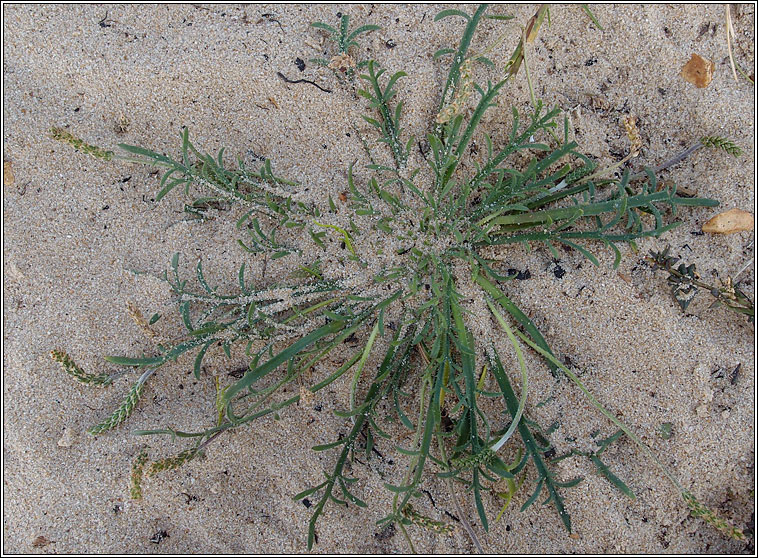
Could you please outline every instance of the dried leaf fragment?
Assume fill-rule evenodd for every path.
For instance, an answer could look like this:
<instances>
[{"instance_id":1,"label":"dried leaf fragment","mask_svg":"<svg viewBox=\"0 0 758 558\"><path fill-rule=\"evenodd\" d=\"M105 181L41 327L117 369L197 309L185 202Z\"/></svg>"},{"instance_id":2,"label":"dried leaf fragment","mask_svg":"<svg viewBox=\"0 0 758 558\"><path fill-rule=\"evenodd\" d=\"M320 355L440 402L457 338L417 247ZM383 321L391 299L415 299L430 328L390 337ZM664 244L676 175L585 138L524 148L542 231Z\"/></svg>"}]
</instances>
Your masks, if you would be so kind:
<instances>
[{"instance_id":1,"label":"dried leaf fragment","mask_svg":"<svg viewBox=\"0 0 758 558\"><path fill-rule=\"evenodd\" d=\"M11 161L4 161L3 168L3 178L4 186L11 186L15 183L15 178L13 173Z\"/></svg>"},{"instance_id":2,"label":"dried leaf fragment","mask_svg":"<svg viewBox=\"0 0 758 558\"><path fill-rule=\"evenodd\" d=\"M300 402L303 406L307 407L311 406L314 399L315 395L311 390L303 386L300 386Z\"/></svg>"},{"instance_id":3,"label":"dried leaf fragment","mask_svg":"<svg viewBox=\"0 0 758 558\"><path fill-rule=\"evenodd\" d=\"M131 471L131 478L130 497L134 500L142 500L142 490L141 483L143 475L143 468L148 460L148 454L146 449L142 449L133 463Z\"/></svg>"},{"instance_id":4,"label":"dried leaf fragment","mask_svg":"<svg viewBox=\"0 0 758 558\"><path fill-rule=\"evenodd\" d=\"M344 73L357 67L357 65L354 59L347 54L343 53L332 57L327 67L330 69Z\"/></svg>"},{"instance_id":5,"label":"dried leaf fragment","mask_svg":"<svg viewBox=\"0 0 758 558\"><path fill-rule=\"evenodd\" d=\"M712 81L715 64L711 61L698 55L693 53L690 59L682 69L681 74L684 79L699 88L703 88L709 85Z\"/></svg>"},{"instance_id":6,"label":"dried leaf fragment","mask_svg":"<svg viewBox=\"0 0 758 558\"><path fill-rule=\"evenodd\" d=\"M40 535L34 539L32 543L31 543L33 547L37 548L42 547L49 545L53 541L51 541L44 536Z\"/></svg>"},{"instance_id":7,"label":"dried leaf fragment","mask_svg":"<svg viewBox=\"0 0 758 558\"><path fill-rule=\"evenodd\" d=\"M127 303L127 309L130 316L139 329L149 338L153 339L157 337L156 333L150 326L137 305L133 301L129 300Z\"/></svg>"},{"instance_id":8,"label":"dried leaf fragment","mask_svg":"<svg viewBox=\"0 0 758 558\"><path fill-rule=\"evenodd\" d=\"M638 156L642 147L642 142L637 124L636 116L628 115L623 117L622 118L622 122L631 145L630 152L630 157L634 158Z\"/></svg>"},{"instance_id":9,"label":"dried leaf fragment","mask_svg":"<svg viewBox=\"0 0 758 558\"><path fill-rule=\"evenodd\" d=\"M748 231L753 230L754 225L753 223L754 219L752 214L746 211L738 209L731 209L731 210L721 213L712 218L702 226L702 231L707 233L724 234L730 234L742 231Z\"/></svg>"},{"instance_id":10,"label":"dried leaf fragment","mask_svg":"<svg viewBox=\"0 0 758 558\"><path fill-rule=\"evenodd\" d=\"M119 117L115 123L114 127L114 131L118 134L123 134L127 132L129 127L130 123L129 119L125 116L123 112L119 116Z\"/></svg>"},{"instance_id":11,"label":"dried leaf fragment","mask_svg":"<svg viewBox=\"0 0 758 558\"><path fill-rule=\"evenodd\" d=\"M68 427L64 427L64 430L61 437L57 442L57 445L64 448L73 446L77 442L78 438L76 431L72 428Z\"/></svg>"},{"instance_id":12,"label":"dried leaf fragment","mask_svg":"<svg viewBox=\"0 0 758 558\"><path fill-rule=\"evenodd\" d=\"M472 74L472 59L468 58L460 65L459 72L459 83L457 88L451 101L447 103L438 115L436 121L439 125L448 122L461 113L466 103L473 92L474 82Z\"/></svg>"}]
</instances>

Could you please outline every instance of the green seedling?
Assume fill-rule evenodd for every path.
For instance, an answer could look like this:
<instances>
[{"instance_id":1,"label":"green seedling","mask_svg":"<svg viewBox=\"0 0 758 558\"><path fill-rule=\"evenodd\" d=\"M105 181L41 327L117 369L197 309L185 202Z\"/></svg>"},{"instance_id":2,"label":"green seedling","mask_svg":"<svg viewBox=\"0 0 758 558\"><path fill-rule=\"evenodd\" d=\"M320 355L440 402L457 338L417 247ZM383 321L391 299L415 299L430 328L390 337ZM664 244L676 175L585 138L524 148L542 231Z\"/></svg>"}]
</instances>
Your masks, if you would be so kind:
<instances>
[{"instance_id":1,"label":"green seedling","mask_svg":"<svg viewBox=\"0 0 758 558\"><path fill-rule=\"evenodd\" d=\"M351 32L349 28L350 17L344 14L340 18L340 23L337 28L322 22L313 22L311 26L326 31L330 40L335 43L338 52L329 60L322 58L310 59L314 63L332 69L339 79L354 79L356 70L360 70L369 64L367 60L357 61L350 53L351 48L358 47L357 38L362 34L381 29L379 26L371 24L361 26Z\"/></svg>"}]
</instances>

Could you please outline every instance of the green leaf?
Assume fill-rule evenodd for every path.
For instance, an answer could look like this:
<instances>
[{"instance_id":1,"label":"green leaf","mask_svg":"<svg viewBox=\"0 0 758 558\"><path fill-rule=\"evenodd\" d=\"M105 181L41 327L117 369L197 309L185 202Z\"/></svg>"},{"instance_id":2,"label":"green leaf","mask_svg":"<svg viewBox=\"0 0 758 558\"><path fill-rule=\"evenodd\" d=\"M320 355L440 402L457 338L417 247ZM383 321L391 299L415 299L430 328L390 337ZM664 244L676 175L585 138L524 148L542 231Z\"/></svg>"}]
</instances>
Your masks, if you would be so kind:
<instances>
[{"instance_id":1,"label":"green leaf","mask_svg":"<svg viewBox=\"0 0 758 558\"><path fill-rule=\"evenodd\" d=\"M499 21L508 21L515 18L515 16L507 15L500 15L492 14L490 15L486 15L485 18L488 19Z\"/></svg>"},{"instance_id":2,"label":"green leaf","mask_svg":"<svg viewBox=\"0 0 758 558\"><path fill-rule=\"evenodd\" d=\"M348 438L342 438L337 441L325 444L313 446L311 450L318 452L323 451L344 445L348 440Z\"/></svg>"},{"instance_id":3,"label":"green leaf","mask_svg":"<svg viewBox=\"0 0 758 558\"><path fill-rule=\"evenodd\" d=\"M600 459L597 455L593 454L590 457L600 473L618 489L631 499L635 499L635 495L627 485L622 481L612 472L608 468Z\"/></svg>"},{"instance_id":4,"label":"green leaf","mask_svg":"<svg viewBox=\"0 0 758 558\"><path fill-rule=\"evenodd\" d=\"M301 492L293 496L293 500L297 501L305 498L316 492L325 486L329 482L327 481L317 486L312 487Z\"/></svg>"},{"instance_id":5,"label":"green leaf","mask_svg":"<svg viewBox=\"0 0 758 558\"><path fill-rule=\"evenodd\" d=\"M347 38L348 43L352 42L358 35L372 31L381 29L379 25L367 24L369 25L364 25L354 30Z\"/></svg>"},{"instance_id":6,"label":"green leaf","mask_svg":"<svg viewBox=\"0 0 758 558\"><path fill-rule=\"evenodd\" d=\"M344 327L344 322L339 321L335 321L315 330L294 342L287 348L254 369L249 371L238 381L234 384L230 386L224 394L223 399L226 404L241 391L250 387L258 380L277 368L285 362L293 358L303 349L331 334L335 333Z\"/></svg>"},{"instance_id":7,"label":"green leaf","mask_svg":"<svg viewBox=\"0 0 758 558\"><path fill-rule=\"evenodd\" d=\"M456 49L448 48L442 48L435 52L432 59L436 60L441 57L445 55L454 53Z\"/></svg>"},{"instance_id":8,"label":"green leaf","mask_svg":"<svg viewBox=\"0 0 758 558\"><path fill-rule=\"evenodd\" d=\"M400 486L396 486L386 483L384 483L385 488L392 492L400 494L406 493L414 487L412 485Z\"/></svg>"},{"instance_id":9,"label":"green leaf","mask_svg":"<svg viewBox=\"0 0 758 558\"><path fill-rule=\"evenodd\" d=\"M314 22L310 24L312 27L322 29L327 31L333 34L333 35L337 35L338 34L337 30L333 27L321 22Z\"/></svg>"},{"instance_id":10,"label":"green leaf","mask_svg":"<svg viewBox=\"0 0 758 558\"><path fill-rule=\"evenodd\" d=\"M467 21L471 20L470 19L470 15L460 10L454 9L447 9L438 13L434 18L435 22L439 21L447 17L455 16L459 16L463 18Z\"/></svg>"},{"instance_id":11,"label":"green leaf","mask_svg":"<svg viewBox=\"0 0 758 558\"><path fill-rule=\"evenodd\" d=\"M112 363L123 366L131 366L140 367L153 366L161 364L165 361L165 357L149 357L135 358L115 356L104 356L105 360Z\"/></svg>"},{"instance_id":12,"label":"green leaf","mask_svg":"<svg viewBox=\"0 0 758 558\"><path fill-rule=\"evenodd\" d=\"M543 487L544 479L541 479L536 486L534 491L530 497L522 506L520 510L523 512L535 502L539 496Z\"/></svg>"},{"instance_id":13,"label":"green leaf","mask_svg":"<svg viewBox=\"0 0 758 558\"><path fill-rule=\"evenodd\" d=\"M194 375L196 379L200 379L201 367L202 361L207 351L212 344L216 342L216 339L210 339L201 349L198 353L195 360L193 370Z\"/></svg>"},{"instance_id":14,"label":"green leaf","mask_svg":"<svg viewBox=\"0 0 758 558\"><path fill-rule=\"evenodd\" d=\"M604 29L592 12L587 4L582 4L582 7L585 12L595 25L600 31L604 31Z\"/></svg>"}]
</instances>

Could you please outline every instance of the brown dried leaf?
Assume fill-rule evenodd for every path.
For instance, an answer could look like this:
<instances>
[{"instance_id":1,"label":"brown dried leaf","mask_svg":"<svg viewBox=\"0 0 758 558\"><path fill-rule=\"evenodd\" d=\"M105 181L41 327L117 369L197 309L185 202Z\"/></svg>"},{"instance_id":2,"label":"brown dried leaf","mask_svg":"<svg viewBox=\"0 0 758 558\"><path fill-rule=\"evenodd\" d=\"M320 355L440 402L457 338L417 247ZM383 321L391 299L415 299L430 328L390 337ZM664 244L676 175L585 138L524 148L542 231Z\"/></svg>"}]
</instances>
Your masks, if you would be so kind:
<instances>
[{"instance_id":1,"label":"brown dried leaf","mask_svg":"<svg viewBox=\"0 0 758 558\"><path fill-rule=\"evenodd\" d=\"M625 115L621 120L631 144L630 155L633 158L638 156L642 147L642 142L637 124L637 120L635 116L631 115Z\"/></svg>"},{"instance_id":2,"label":"brown dried leaf","mask_svg":"<svg viewBox=\"0 0 758 558\"><path fill-rule=\"evenodd\" d=\"M344 73L351 69L353 69L357 67L355 60L347 54L343 53L332 57L327 67L330 69Z\"/></svg>"},{"instance_id":3,"label":"brown dried leaf","mask_svg":"<svg viewBox=\"0 0 758 558\"><path fill-rule=\"evenodd\" d=\"M152 339L157 336L156 332L152 329L137 305L133 301L129 300L127 304L128 313L134 322L147 337Z\"/></svg>"},{"instance_id":4,"label":"brown dried leaf","mask_svg":"<svg viewBox=\"0 0 758 558\"><path fill-rule=\"evenodd\" d=\"M32 544L32 546L37 548L42 547L49 545L53 541L51 541L41 534L40 536L36 537L31 544Z\"/></svg>"},{"instance_id":5,"label":"brown dried leaf","mask_svg":"<svg viewBox=\"0 0 758 558\"><path fill-rule=\"evenodd\" d=\"M303 386L300 386L300 403L305 407L310 407L314 399L315 395L311 390Z\"/></svg>"},{"instance_id":6,"label":"brown dried leaf","mask_svg":"<svg viewBox=\"0 0 758 558\"><path fill-rule=\"evenodd\" d=\"M712 81L715 64L711 61L698 55L693 53L691 58L683 68L681 74L684 79L699 88L703 88L709 85Z\"/></svg>"},{"instance_id":7,"label":"brown dried leaf","mask_svg":"<svg viewBox=\"0 0 758 558\"><path fill-rule=\"evenodd\" d=\"M15 183L15 178L13 173L11 161L4 161L3 170L3 178L4 186L11 186Z\"/></svg>"},{"instance_id":8,"label":"brown dried leaf","mask_svg":"<svg viewBox=\"0 0 758 558\"><path fill-rule=\"evenodd\" d=\"M707 233L724 234L731 234L736 232L753 230L754 224L753 225L754 218L751 213L738 209L733 209L719 214L707 221L702 227L702 231Z\"/></svg>"}]
</instances>

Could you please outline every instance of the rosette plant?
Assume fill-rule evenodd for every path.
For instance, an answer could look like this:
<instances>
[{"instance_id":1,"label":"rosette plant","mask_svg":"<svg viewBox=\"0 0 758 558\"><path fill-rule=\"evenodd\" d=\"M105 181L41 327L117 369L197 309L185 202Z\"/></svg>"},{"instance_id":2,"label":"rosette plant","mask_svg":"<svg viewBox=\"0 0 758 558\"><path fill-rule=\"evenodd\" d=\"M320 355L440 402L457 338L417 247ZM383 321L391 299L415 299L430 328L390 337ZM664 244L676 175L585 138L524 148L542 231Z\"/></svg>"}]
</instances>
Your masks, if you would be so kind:
<instances>
[{"instance_id":1,"label":"rosette plant","mask_svg":"<svg viewBox=\"0 0 758 558\"><path fill-rule=\"evenodd\" d=\"M470 494L483 529L490 523L481 494L502 478L507 482L506 504L523 481L519 473L532 463L534 480L522 509L539 500L551 501L568 531L572 524L561 493L581 479L560 483L551 472L548 438L528 416L530 396L525 350L540 355L547 371L573 383L618 430L591 457L603 476L631 497L630 489L601 460L602 450L623 435L632 439L663 471L694 512L737 538L743 535L698 503L638 438L585 388L575 371L560 359L533 321L507 294L512 275L503 264L509 251L542 246L556 254L559 246L577 251L597 266L596 249L612 250L617 266L626 250L642 237L658 237L677 225L663 216L688 207L717 205L716 201L679 195L675 186L661 185L652 171L638 175L601 168L570 139L568 122L557 108L548 109L536 100L529 115L513 109L510 129L496 140L480 129L485 113L498 109L498 97L523 63L523 47L537 31L547 10L542 9L532 18L506 67L498 70L484 51L473 53L471 43L478 25L488 15L483 5L472 14L447 9L437 17L461 17L464 28L458 47L440 50L435 57L451 60L435 117L427 132L412 136L403 127L403 104L396 99L405 72L389 70L373 59L361 64L359 95L369 101L364 120L374 128L383 146L368 152L370 177L358 181L350 165L344 198L351 212L338 219L334 200L322 208L303 201L294 182L276 175L269 160L257 169L197 150L185 129L176 159L141 147L122 145L120 154L94 147L57 128L53 135L93 155L154 166L163 171L157 200L182 189L191 199L184 209L197 218L214 208L244 207L237 221L244 258L267 257L271 267L286 258L299 258L299 272L273 284L253 285L240 265L236 290L224 292L206 281L200 261L195 268L195 287L182 274L178 253L163 278L172 288L186 332L171 342L160 344L154 355L106 357L110 362L143 372L117 411L89 431L97 435L121 424L131 414L149 378L166 364L192 354L194 375L201 377L205 354L243 344L250 363L235 381L218 386L214 422L198 433L171 429L142 430L137 434L187 439L188 446L181 454L152 462L146 474L178 467L202 454L220 435L276 413L341 380L350 384L346 407L334 411L345 420L345 434L313 450L334 455L323 481L294 497L314 499L307 546L314 544L317 521L329 502L365 507L347 466L354 455L386 443L405 456L407 467L401 478L385 484L393 501L391 513L381 521L405 528L413 522L443 532L448 526L420 515L412 506L425 475L436 474ZM326 235L335 235L341 246L336 265L303 258L315 247L326 253ZM344 36L338 56L346 57L357 35L376 29L366 25L349 34L346 18L334 36ZM343 363L312 380L311 372L350 340ZM501 78L480 83L475 76L479 67L495 67ZM146 459L141 455L134 479L138 487ZM413 168L410 162L418 149L426 164ZM64 363L75 376L86 375L69 360ZM139 318L148 330L154 324ZM474 529L463 521L475 541Z\"/></svg>"}]
</instances>

